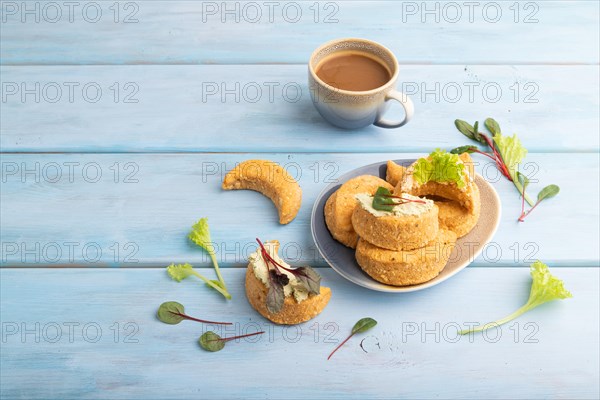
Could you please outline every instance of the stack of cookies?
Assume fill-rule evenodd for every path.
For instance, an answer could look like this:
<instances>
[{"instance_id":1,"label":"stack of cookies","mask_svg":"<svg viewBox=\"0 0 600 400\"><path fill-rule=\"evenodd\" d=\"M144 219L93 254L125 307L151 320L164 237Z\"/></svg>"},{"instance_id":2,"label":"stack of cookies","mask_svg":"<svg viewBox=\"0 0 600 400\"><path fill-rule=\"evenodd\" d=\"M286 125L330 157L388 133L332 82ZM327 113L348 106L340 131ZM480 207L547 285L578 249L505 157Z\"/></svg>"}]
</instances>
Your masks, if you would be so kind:
<instances>
[{"instance_id":1,"label":"stack of cookies","mask_svg":"<svg viewBox=\"0 0 600 400\"><path fill-rule=\"evenodd\" d=\"M364 175L349 180L330 196L325 206L325 220L328 228L334 238L348 247L356 249L356 259L360 267L372 278L383 283L396 286L416 285L433 279L443 270L451 255L458 237L464 236L476 225L480 210L479 190L474 181L474 172L467 153L459 157L452 156L456 163L465 163L460 169L460 182L419 181L420 175L414 176L416 163L407 168L388 161L386 181L374 176ZM375 194L381 187L389 191L393 206L383 210L374 205Z\"/></svg>"}]
</instances>

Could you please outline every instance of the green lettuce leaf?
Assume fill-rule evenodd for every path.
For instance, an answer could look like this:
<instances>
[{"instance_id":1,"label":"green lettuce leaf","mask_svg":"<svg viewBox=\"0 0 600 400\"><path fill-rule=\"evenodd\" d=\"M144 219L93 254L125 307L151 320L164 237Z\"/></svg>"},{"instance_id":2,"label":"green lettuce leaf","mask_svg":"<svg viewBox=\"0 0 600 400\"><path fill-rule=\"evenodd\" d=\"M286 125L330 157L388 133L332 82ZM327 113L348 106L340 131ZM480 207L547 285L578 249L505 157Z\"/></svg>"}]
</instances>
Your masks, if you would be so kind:
<instances>
[{"instance_id":1,"label":"green lettuce leaf","mask_svg":"<svg viewBox=\"0 0 600 400\"><path fill-rule=\"evenodd\" d=\"M547 265L538 260L530 266L530 273L533 280L532 283L529 299L526 304L513 313L506 317L493 322L488 323L469 329L460 331L459 334L465 334L473 332L479 332L497 326L504 324L537 307L547 302L560 299L572 298L572 294L564 287L564 282L551 274Z\"/></svg>"},{"instance_id":2,"label":"green lettuce leaf","mask_svg":"<svg viewBox=\"0 0 600 400\"><path fill-rule=\"evenodd\" d=\"M192 265L186 263L184 264L172 264L167 267L167 272L170 277L175 281L180 282L190 276L195 276L205 282L208 286L222 294L226 299L231 299L231 296L224 285L217 281L213 281L208 279L193 269Z\"/></svg>"},{"instance_id":3,"label":"green lettuce leaf","mask_svg":"<svg viewBox=\"0 0 600 400\"><path fill-rule=\"evenodd\" d=\"M572 294L566 289L564 287L564 282L551 274L547 265L538 260L531 265L530 272L533 280L529 299L525 306L527 311L542 304L553 300L571 298Z\"/></svg>"},{"instance_id":4,"label":"green lettuce leaf","mask_svg":"<svg viewBox=\"0 0 600 400\"><path fill-rule=\"evenodd\" d=\"M226 291L227 289L223 278L221 274L211 238L208 222L208 218L202 218L192 226L192 230L188 236L190 240L205 250L211 258L217 276L220 283L219 286ZM211 284L210 286L214 288Z\"/></svg>"},{"instance_id":5,"label":"green lettuce leaf","mask_svg":"<svg viewBox=\"0 0 600 400\"><path fill-rule=\"evenodd\" d=\"M170 277L175 281L180 282L188 277L192 275L198 276L199 275L188 262L184 264L172 264L167 267L167 272Z\"/></svg>"},{"instance_id":6,"label":"green lettuce leaf","mask_svg":"<svg viewBox=\"0 0 600 400\"><path fill-rule=\"evenodd\" d=\"M206 250L211 256L215 254L213 245L212 245L209 227L208 222L208 218L202 218L192 226L192 230L189 235L189 239L199 246Z\"/></svg>"},{"instance_id":7,"label":"green lettuce leaf","mask_svg":"<svg viewBox=\"0 0 600 400\"><path fill-rule=\"evenodd\" d=\"M503 161L507 168L512 180L518 191L522 194L529 205L533 206L534 204L533 200L526 194L524 194L524 189L517 175L519 165L525 158L527 154L527 149L522 146L521 142L515 134L512 136L505 136L497 132L493 137L496 147Z\"/></svg>"},{"instance_id":8,"label":"green lettuce leaf","mask_svg":"<svg viewBox=\"0 0 600 400\"><path fill-rule=\"evenodd\" d=\"M447 153L443 150L437 149L426 158L419 158L414 165L413 177L420 185L430 181L441 182L455 183L458 188L462 188L466 185L465 172L465 165L460 159L458 154Z\"/></svg>"},{"instance_id":9,"label":"green lettuce leaf","mask_svg":"<svg viewBox=\"0 0 600 400\"><path fill-rule=\"evenodd\" d=\"M527 154L527 150L525 149L516 135L510 136L505 136L498 133L493 138L497 149L502 157L502 159L507 167L513 181L518 181L517 176L518 166L525 158Z\"/></svg>"}]
</instances>

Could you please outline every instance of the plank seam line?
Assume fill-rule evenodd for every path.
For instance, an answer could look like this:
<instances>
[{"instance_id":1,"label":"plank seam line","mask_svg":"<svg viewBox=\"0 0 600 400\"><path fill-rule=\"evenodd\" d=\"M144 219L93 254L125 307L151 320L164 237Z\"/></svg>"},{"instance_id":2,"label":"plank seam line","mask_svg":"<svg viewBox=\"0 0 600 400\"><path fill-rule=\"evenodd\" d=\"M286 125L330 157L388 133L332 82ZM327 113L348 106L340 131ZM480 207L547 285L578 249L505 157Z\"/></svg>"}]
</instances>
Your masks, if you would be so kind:
<instances>
[{"instance_id":1,"label":"plank seam line","mask_svg":"<svg viewBox=\"0 0 600 400\"><path fill-rule=\"evenodd\" d=\"M54 267L49 265L45 267L13 266L4 266L0 267L0 271L5 270L79 270L102 271L110 270L119 271L142 270L161 270L166 268L166 266L148 267L92 267L73 266L65 267ZM466 268L474 269L528 269L530 265L526 264L521 265L471 265ZM566 269L580 268L587 269L600 269L600 265L596 264L584 265L579 264L571 266L565 265L549 265L553 269L559 268ZM247 266L237 266L235 267L221 266L221 270L243 270L247 268ZM316 269L328 269L334 271L330 266L312 266ZM195 269L202 270L215 270L211 267L195 267ZM548 262L548 264L552 264L552 262Z\"/></svg>"},{"instance_id":2,"label":"plank seam line","mask_svg":"<svg viewBox=\"0 0 600 400\"><path fill-rule=\"evenodd\" d=\"M124 67L129 66L137 67L152 66L205 66L209 67L216 66L305 66L307 62L295 62L285 63L273 61L274 62L258 62L254 63L240 62L224 62L218 63L210 62L202 63L184 62L162 63L158 62L138 63L75 63L62 63L58 64L50 63L1 63L0 67L83 67L106 66ZM564 62L555 61L547 62L527 62L523 61L519 62L509 62L505 61L499 62L479 62L461 63L451 62L445 63L441 62L421 61L400 61L400 65L429 66L528 66L562 66L566 67L573 66L600 66L600 60L592 62L576 62L578 61Z\"/></svg>"},{"instance_id":3,"label":"plank seam line","mask_svg":"<svg viewBox=\"0 0 600 400\"><path fill-rule=\"evenodd\" d=\"M219 155L219 154L226 155L277 154L296 155L322 155L326 154L335 155L362 154L388 154L390 153L399 154L426 153L426 151L417 150L400 152L391 150L385 151L336 151L333 152L317 150L311 151L284 151L280 150L264 151L207 151L203 150L193 151L162 151L157 151L0 151L0 156L5 155L102 155L125 155L129 154L136 155L200 155L204 154ZM551 149L549 150L529 150L528 154L600 154L600 149L568 150Z\"/></svg>"}]
</instances>

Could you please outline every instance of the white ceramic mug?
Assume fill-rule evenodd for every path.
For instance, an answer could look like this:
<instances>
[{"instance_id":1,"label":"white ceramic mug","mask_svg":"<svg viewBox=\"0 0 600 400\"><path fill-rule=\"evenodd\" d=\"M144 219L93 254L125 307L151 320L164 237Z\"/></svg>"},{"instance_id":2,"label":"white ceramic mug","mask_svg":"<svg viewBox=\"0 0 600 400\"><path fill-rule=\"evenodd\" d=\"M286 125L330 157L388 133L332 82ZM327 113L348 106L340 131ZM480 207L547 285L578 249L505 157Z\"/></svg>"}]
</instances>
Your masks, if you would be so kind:
<instances>
[{"instance_id":1,"label":"white ceramic mug","mask_svg":"<svg viewBox=\"0 0 600 400\"><path fill-rule=\"evenodd\" d=\"M330 123L341 128L354 129L365 127L372 124L384 128L397 128L406 124L411 118L414 112L414 105L408 96L395 89L399 73L398 61L391 51L382 45L366 39L350 38L332 40L322 45L313 52L310 58L308 66L309 74L309 85L312 101L319 113ZM366 53L380 61L390 71L391 77L384 85L374 89L365 91L353 91L340 89L326 83L317 76L316 69L320 62L328 56L341 51L352 51L360 53ZM400 103L404 109L404 118L395 122L383 117L390 100L394 100Z\"/></svg>"}]
</instances>

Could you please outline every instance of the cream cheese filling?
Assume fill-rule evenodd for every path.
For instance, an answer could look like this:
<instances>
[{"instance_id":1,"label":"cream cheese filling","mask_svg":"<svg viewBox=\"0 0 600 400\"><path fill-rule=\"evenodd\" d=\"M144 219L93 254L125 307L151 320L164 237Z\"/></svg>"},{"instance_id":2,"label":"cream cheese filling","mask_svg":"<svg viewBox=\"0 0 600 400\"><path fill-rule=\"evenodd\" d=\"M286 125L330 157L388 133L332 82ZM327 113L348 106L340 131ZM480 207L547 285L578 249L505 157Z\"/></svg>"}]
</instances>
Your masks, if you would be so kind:
<instances>
[{"instance_id":1,"label":"cream cheese filling","mask_svg":"<svg viewBox=\"0 0 600 400\"><path fill-rule=\"evenodd\" d=\"M255 252L250 254L248 258L248 261L253 270L255 277L261 281L267 288L270 286L269 281L269 269L262 255L259 247ZM307 299L309 294L292 273L279 268L279 272L286 274L289 279L289 283L283 287L285 297L294 296L295 300L299 303ZM278 263L287 268L294 269L277 255L279 244L277 241L269 241L264 243L265 248L269 255ZM274 266L270 266L271 270Z\"/></svg>"},{"instance_id":2,"label":"cream cheese filling","mask_svg":"<svg viewBox=\"0 0 600 400\"><path fill-rule=\"evenodd\" d=\"M376 217L393 216L406 216L410 215L417 216L430 211L434 206L434 201L429 199L419 197L407 194L402 194L402 197L411 200L418 200L421 202L407 202L403 204L396 205L391 211L375 210L372 205L374 197L366 193L358 194L355 197L358 201L361 207ZM398 203L401 199L393 199Z\"/></svg>"}]
</instances>

